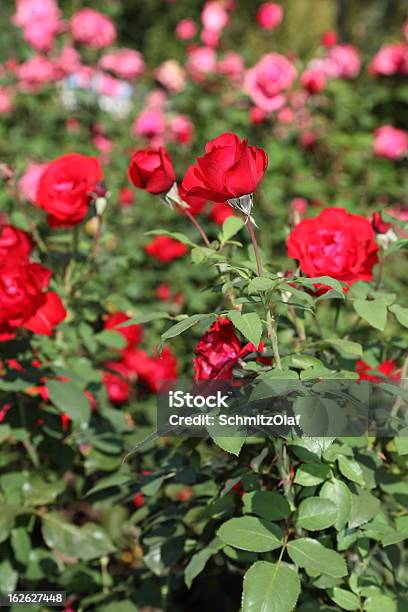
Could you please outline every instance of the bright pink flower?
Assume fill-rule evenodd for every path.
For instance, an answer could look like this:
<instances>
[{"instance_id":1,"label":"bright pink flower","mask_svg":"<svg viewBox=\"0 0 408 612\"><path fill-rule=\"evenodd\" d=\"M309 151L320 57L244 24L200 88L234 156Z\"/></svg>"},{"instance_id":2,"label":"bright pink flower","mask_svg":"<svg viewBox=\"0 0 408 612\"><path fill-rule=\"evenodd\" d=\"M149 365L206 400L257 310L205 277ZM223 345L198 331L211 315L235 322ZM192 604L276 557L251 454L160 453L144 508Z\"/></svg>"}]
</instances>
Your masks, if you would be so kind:
<instances>
[{"instance_id":1,"label":"bright pink flower","mask_svg":"<svg viewBox=\"0 0 408 612\"><path fill-rule=\"evenodd\" d=\"M16 5L16 12L12 19L13 23L23 29L23 37L32 47L39 51L49 51L52 47L55 35L62 29L61 15L56 0L17 0Z\"/></svg>"},{"instance_id":2,"label":"bright pink flower","mask_svg":"<svg viewBox=\"0 0 408 612\"><path fill-rule=\"evenodd\" d=\"M297 213L298 215L303 216L307 210L308 206L308 202L305 198L299 197L292 199L290 206L293 212Z\"/></svg>"},{"instance_id":3,"label":"bright pink flower","mask_svg":"<svg viewBox=\"0 0 408 612\"><path fill-rule=\"evenodd\" d=\"M214 49L210 47L197 47L190 50L188 55L187 68L192 78L199 82L203 81L208 74L216 71L217 65L216 53Z\"/></svg>"},{"instance_id":4,"label":"bright pink flower","mask_svg":"<svg viewBox=\"0 0 408 612\"><path fill-rule=\"evenodd\" d=\"M283 107L277 114L277 119L279 123L285 124L289 124L293 122L294 118L294 114L293 110L289 107Z\"/></svg>"},{"instance_id":5,"label":"bright pink flower","mask_svg":"<svg viewBox=\"0 0 408 612\"><path fill-rule=\"evenodd\" d=\"M331 30L324 32L322 36L322 45L327 48L330 48L336 45L337 45L337 39L338 41L337 33L334 31Z\"/></svg>"},{"instance_id":6,"label":"bright pink flower","mask_svg":"<svg viewBox=\"0 0 408 612\"><path fill-rule=\"evenodd\" d=\"M4 114L9 113L12 109L13 108L12 97L10 93L7 89L3 88L0 87L0 114Z\"/></svg>"},{"instance_id":7,"label":"bright pink flower","mask_svg":"<svg viewBox=\"0 0 408 612\"><path fill-rule=\"evenodd\" d=\"M331 48L328 55L329 59L336 65L338 78L347 79L352 79L358 76L361 66L361 59L358 50L354 46L347 44L340 44L342 45L337 45Z\"/></svg>"},{"instance_id":8,"label":"bright pink flower","mask_svg":"<svg viewBox=\"0 0 408 612\"><path fill-rule=\"evenodd\" d=\"M81 60L79 52L73 46L69 45L65 45L62 49L59 55L56 59L55 63L57 68L64 74L69 75L75 72L80 69L81 65Z\"/></svg>"},{"instance_id":9,"label":"bright pink flower","mask_svg":"<svg viewBox=\"0 0 408 612\"><path fill-rule=\"evenodd\" d=\"M221 32L226 26L228 24L229 18L227 11L221 3L215 0L208 0L205 4L201 14L201 19L204 29L217 32Z\"/></svg>"},{"instance_id":10,"label":"bright pink flower","mask_svg":"<svg viewBox=\"0 0 408 612\"><path fill-rule=\"evenodd\" d=\"M104 329L116 331L126 339L128 347L137 345L140 343L143 333L141 325L135 324L124 327L117 327L121 324L130 320L131 318L121 311L108 315L104 319Z\"/></svg>"},{"instance_id":11,"label":"bright pink flower","mask_svg":"<svg viewBox=\"0 0 408 612\"><path fill-rule=\"evenodd\" d=\"M385 75L387 76L399 73L404 74L408 74L408 46L405 42L393 44L384 45L375 55L369 67L369 71L373 74L378 75Z\"/></svg>"},{"instance_id":12,"label":"bright pink flower","mask_svg":"<svg viewBox=\"0 0 408 612\"><path fill-rule=\"evenodd\" d=\"M217 72L226 76L235 81L239 80L242 76L245 68L243 59L239 54L233 51L230 51L218 62L217 67Z\"/></svg>"},{"instance_id":13,"label":"bright pink flower","mask_svg":"<svg viewBox=\"0 0 408 612\"><path fill-rule=\"evenodd\" d=\"M395 128L392 126L387 125L378 128L375 132L373 148L376 155L388 158L392 160L397 160L405 156L408 150L408 133L403 130Z\"/></svg>"},{"instance_id":14,"label":"bright pink flower","mask_svg":"<svg viewBox=\"0 0 408 612\"><path fill-rule=\"evenodd\" d=\"M165 123L163 115L160 111L152 109L146 109L139 114L132 126L132 135L150 139L163 134L165 130Z\"/></svg>"},{"instance_id":15,"label":"bright pink flower","mask_svg":"<svg viewBox=\"0 0 408 612\"><path fill-rule=\"evenodd\" d=\"M170 133L170 138L175 141L181 144L187 144L191 142L192 135L194 130L193 125L190 120L186 115L178 115L170 120L168 125Z\"/></svg>"},{"instance_id":16,"label":"bright pink flower","mask_svg":"<svg viewBox=\"0 0 408 612\"><path fill-rule=\"evenodd\" d=\"M116 29L111 20L101 13L91 8L83 8L74 14L71 20L71 29L72 35L75 41L91 48L100 49L113 44L116 39Z\"/></svg>"},{"instance_id":17,"label":"bright pink flower","mask_svg":"<svg viewBox=\"0 0 408 612\"><path fill-rule=\"evenodd\" d=\"M159 261L164 263L168 263L187 254L188 250L187 246L183 243L168 236L165 235L161 236L157 236L147 244L145 245L144 249L147 254Z\"/></svg>"},{"instance_id":18,"label":"bright pink flower","mask_svg":"<svg viewBox=\"0 0 408 612\"><path fill-rule=\"evenodd\" d=\"M283 7L275 3L270 2L266 2L259 7L256 16L256 20L259 26L264 29L269 30L276 28L282 21L283 17Z\"/></svg>"},{"instance_id":19,"label":"bright pink flower","mask_svg":"<svg viewBox=\"0 0 408 612\"><path fill-rule=\"evenodd\" d=\"M172 93L177 93L183 90L185 86L185 71L181 65L175 60L170 60L165 61L157 67L154 73L157 81Z\"/></svg>"},{"instance_id":20,"label":"bright pink flower","mask_svg":"<svg viewBox=\"0 0 408 612\"><path fill-rule=\"evenodd\" d=\"M218 31L212 30L208 30L204 29L202 32L200 37L203 44L207 46L215 48L218 47L220 40L220 34L222 34Z\"/></svg>"},{"instance_id":21,"label":"bright pink flower","mask_svg":"<svg viewBox=\"0 0 408 612\"><path fill-rule=\"evenodd\" d=\"M50 22L35 21L23 28L23 37L26 42L37 51L50 51L53 45L55 35L60 31L62 26L58 21L54 23Z\"/></svg>"},{"instance_id":22,"label":"bright pink flower","mask_svg":"<svg viewBox=\"0 0 408 612\"><path fill-rule=\"evenodd\" d=\"M47 167L48 164L44 163L37 163L31 162L28 166L18 182L18 187L20 191L27 200L32 203L35 203L39 184L42 175Z\"/></svg>"},{"instance_id":23,"label":"bright pink flower","mask_svg":"<svg viewBox=\"0 0 408 612\"><path fill-rule=\"evenodd\" d=\"M256 125L260 124L264 122L267 116L266 112L260 108L256 106L250 108L250 120L252 124Z\"/></svg>"},{"instance_id":24,"label":"bright pink flower","mask_svg":"<svg viewBox=\"0 0 408 612\"><path fill-rule=\"evenodd\" d=\"M180 40L188 40L194 37L197 31L197 26L195 22L190 19L182 19L177 25L175 31L176 37Z\"/></svg>"},{"instance_id":25,"label":"bright pink flower","mask_svg":"<svg viewBox=\"0 0 408 612\"><path fill-rule=\"evenodd\" d=\"M305 90L312 94L319 93L325 89L326 85L326 77L324 72L316 69L308 69L302 74L301 79L301 84Z\"/></svg>"},{"instance_id":26,"label":"bright pink flower","mask_svg":"<svg viewBox=\"0 0 408 612\"><path fill-rule=\"evenodd\" d=\"M275 53L271 53L262 57L258 63L246 73L244 84L244 89L258 107L267 112L279 110L285 103L285 97L282 93L292 85L296 77L296 70L290 61L282 55Z\"/></svg>"},{"instance_id":27,"label":"bright pink flower","mask_svg":"<svg viewBox=\"0 0 408 612\"><path fill-rule=\"evenodd\" d=\"M119 48L103 55L100 60L99 65L103 70L107 70L113 72L117 76L121 78L132 80L139 76L143 73L145 66L142 54L138 51L125 48Z\"/></svg>"},{"instance_id":28,"label":"bright pink flower","mask_svg":"<svg viewBox=\"0 0 408 612\"><path fill-rule=\"evenodd\" d=\"M16 68L16 74L20 81L21 89L25 91L35 91L44 84L54 81L56 77L56 70L54 64L43 56L37 55L27 61Z\"/></svg>"}]
</instances>

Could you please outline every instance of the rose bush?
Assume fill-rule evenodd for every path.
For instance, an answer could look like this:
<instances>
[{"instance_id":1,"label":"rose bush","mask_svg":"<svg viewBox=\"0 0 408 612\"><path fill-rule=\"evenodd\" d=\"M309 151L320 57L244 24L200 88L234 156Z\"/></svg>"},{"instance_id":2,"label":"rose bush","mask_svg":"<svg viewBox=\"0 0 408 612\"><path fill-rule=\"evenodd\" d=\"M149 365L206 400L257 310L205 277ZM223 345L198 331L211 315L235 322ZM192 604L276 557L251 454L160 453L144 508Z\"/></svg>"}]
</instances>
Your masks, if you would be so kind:
<instances>
[{"instance_id":1,"label":"rose bush","mask_svg":"<svg viewBox=\"0 0 408 612\"><path fill-rule=\"evenodd\" d=\"M396 7L391 13L377 3L373 20L357 6L339 35L318 8L303 35L305 14L292 3L205 1L95 3L19 0L1 5L0 134L0 591L66 591L66 610L108 612L208 610L270 612L347 610L401 612L406 609L407 465L406 393L408 308L406 301L407 208L405 199L406 133L402 110L406 95L406 32ZM210 389L231 388L239 397L242 416L253 401L259 416L270 399L292 402L311 427L269 435L258 429L245 436L210 428L203 439L163 428L163 393L178 381ZM339 421L349 427L366 414L366 391L382 407L391 407L391 427L378 426L374 419L357 435L317 435L313 428L333 403L341 407ZM33 609L55 609L54 601Z\"/></svg>"}]
</instances>

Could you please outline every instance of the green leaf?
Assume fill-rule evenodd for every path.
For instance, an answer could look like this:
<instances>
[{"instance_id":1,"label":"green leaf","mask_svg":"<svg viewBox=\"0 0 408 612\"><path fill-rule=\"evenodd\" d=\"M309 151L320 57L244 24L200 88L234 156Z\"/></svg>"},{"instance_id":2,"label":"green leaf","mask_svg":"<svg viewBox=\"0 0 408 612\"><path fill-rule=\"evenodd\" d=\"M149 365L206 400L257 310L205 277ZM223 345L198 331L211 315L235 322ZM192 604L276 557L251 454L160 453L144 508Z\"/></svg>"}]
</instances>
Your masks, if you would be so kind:
<instances>
[{"instance_id":1,"label":"green leaf","mask_svg":"<svg viewBox=\"0 0 408 612\"><path fill-rule=\"evenodd\" d=\"M89 424L90 417L90 408L89 403L82 390L78 385L71 381L64 382L62 381L53 380L46 383L48 390L50 399L58 409L67 414L75 422L83 427Z\"/></svg>"},{"instance_id":2,"label":"green leaf","mask_svg":"<svg viewBox=\"0 0 408 612\"><path fill-rule=\"evenodd\" d=\"M242 612L291 612L294 608L300 593L300 582L298 574L288 565L280 563L275 564L264 561L257 561L249 568L244 577L243 585Z\"/></svg>"},{"instance_id":3,"label":"green leaf","mask_svg":"<svg viewBox=\"0 0 408 612\"><path fill-rule=\"evenodd\" d=\"M337 508L330 500L317 497L310 497L302 501L299 507L298 512L297 525L311 531L326 529L334 524L337 517Z\"/></svg>"},{"instance_id":4,"label":"green leaf","mask_svg":"<svg viewBox=\"0 0 408 612\"><path fill-rule=\"evenodd\" d=\"M359 526L371 520L379 511L381 507L381 501L362 488L358 495L352 494L351 510L348 525L351 529Z\"/></svg>"},{"instance_id":5,"label":"green leaf","mask_svg":"<svg viewBox=\"0 0 408 612\"><path fill-rule=\"evenodd\" d=\"M407 455L408 453L408 427L405 427L399 431L398 436L394 438L394 442L397 449L397 451L400 456Z\"/></svg>"},{"instance_id":6,"label":"green leaf","mask_svg":"<svg viewBox=\"0 0 408 612\"><path fill-rule=\"evenodd\" d=\"M331 590L330 595L331 599L339 606L343 609L349 611L360 610L360 601L358 597L353 593L341 588L335 587Z\"/></svg>"},{"instance_id":7,"label":"green leaf","mask_svg":"<svg viewBox=\"0 0 408 612\"><path fill-rule=\"evenodd\" d=\"M345 483L338 479L334 479L324 484L320 492L320 496L333 502L337 509L337 516L334 524L337 530L343 529L349 520L351 509L351 492Z\"/></svg>"},{"instance_id":8,"label":"green leaf","mask_svg":"<svg viewBox=\"0 0 408 612\"><path fill-rule=\"evenodd\" d=\"M18 574L8 560L5 560L0 563L0 592L5 593L8 591L14 591L16 587L18 580Z\"/></svg>"},{"instance_id":9,"label":"green leaf","mask_svg":"<svg viewBox=\"0 0 408 612\"><path fill-rule=\"evenodd\" d=\"M186 318L177 323L171 327L167 331L163 333L161 337L162 341L165 341L169 339L177 336L188 330L199 322L207 319L210 323L215 320L215 316L206 314L197 314Z\"/></svg>"},{"instance_id":10,"label":"green leaf","mask_svg":"<svg viewBox=\"0 0 408 612\"><path fill-rule=\"evenodd\" d=\"M398 321L401 325L408 328L408 308L405 308L399 305L395 304L390 307L389 310L394 314Z\"/></svg>"},{"instance_id":11,"label":"green leaf","mask_svg":"<svg viewBox=\"0 0 408 612\"><path fill-rule=\"evenodd\" d=\"M222 524L217 533L218 537L224 542L229 545L239 549L256 552L265 552L273 550L281 546L282 535L280 529L272 523L256 517L244 516L246 517L233 518Z\"/></svg>"},{"instance_id":12,"label":"green leaf","mask_svg":"<svg viewBox=\"0 0 408 612\"><path fill-rule=\"evenodd\" d=\"M219 239L222 244L226 242L240 231L245 224L244 220L242 218L235 216L230 216L223 222L222 230L219 235Z\"/></svg>"},{"instance_id":13,"label":"green leaf","mask_svg":"<svg viewBox=\"0 0 408 612\"><path fill-rule=\"evenodd\" d=\"M347 566L342 556L336 552L325 547L316 540L309 538L299 538L288 543L287 548L289 555L296 565L303 567L309 570L339 578L347 575Z\"/></svg>"},{"instance_id":14,"label":"green leaf","mask_svg":"<svg viewBox=\"0 0 408 612\"><path fill-rule=\"evenodd\" d=\"M373 327L382 331L385 329L387 317L387 306L385 301L381 299L372 300L356 299L353 303L354 308L359 316L369 323Z\"/></svg>"},{"instance_id":15,"label":"green leaf","mask_svg":"<svg viewBox=\"0 0 408 612\"><path fill-rule=\"evenodd\" d=\"M240 452L245 441L245 436L230 436L226 437L222 436L211 436L214 442L223 450L236 456L239 456Z\"/></svg>"},{"instance_id":16,"label":"green leaf","mask_svg":"<svg viewBox=\"0 0 408 612\"><path fill-rule=\"evenodd\" d=\"M184 574L185 578L185 582L188 588L190 588L194 578L198 576L204 569L207 562L222 546L219 540L216 537L208 546L192 556L188 564L185 569Z\"/></svg>"},{"instance_id":17,"label":"green leaf","mask_svg":"<svg viewBox=\"0 0 408 612\"><path fill-rule=\"evenodd\" d=\"M357 461L348 458L343 455L339 455L337 460L340 472L349 480L353 481L362 486L365 485L363 474L363 470Z\"/></svg>"},{"instance_id":18,"label":"green leaf","mask_svg":"<svg viewBox=\"0 0 408 612\"><path fill-rule=\"evenodd\" d=\"M96 340L100 343L109 348L116 349L121 349L125 348L127 343L125 338L119 331L111 330L104 330L99 333L95 335Z\"/></svg>"},{"instance_id":19,"label":"green leaf","mask_svg":"<svg viewBox=\"0 0 408 612\"><path fill-rule=\"evenodd\" d=\"M308 287L312 287L317 284L327 285L340 294L343 295L343 286L339 281L328 276L319 276L321 277L310 278L306 278L296 279L303 285Z\"/></svg>"},{"instance_id":20,"label":"green leaf","mask_svg":"<svg viewBox=\"0 0 408 612\"><path fill-rule=\"evenodd\" d=\"M42 533L47 546L52 549L56 549L68 556L88 561L110 553L114 552L115 548L104 530L98 525L90 522L81 527L79 527L65 520L57 512L52 512L42 516Z\"/></svg>"},{"instance_id":21,"label":"green leaf","mask_svg":"<svg viewBox=\"0 0 408 612\"><path fill-rule=\"evenodd\" d=\"M22 511L22 509L16 506L0 506L0 543L5 541L9 536L11 529L13 528L15 517L19 515Z\"/></svg>"},{"instance_id":22,"label":"green leaf","mask_svg":"<svg viewBox=\"0 0 408 612\"><path fill-rule=\"evenodd\" d=\"M392 598L385 595L372 595L365 600L364 604L364 608L365 612L397 612L397 607L396 603Z\"/></svg>"},{"instance_id":23,"label":"green leaf","mask_svg":"<svg viewBox=\"0 0 408 612\"><path fill-rule=\"evenodd\" d=\"M169 319L169 315L167 313L158 311L159 312L152 312L143 314L135 317L125 322L118 325L117 328L118 329L130 326L136 324L140 324L149 322L154 320L165 319Z\"/></svg>"},{"instance_id":24,"label":"green leaf","mask_svg":"<svg viewBox=\"0 0 408 612\"><path fill-rule=\"evenodd\" d=\"M295 477L294 482L302 486L314 486L320 484L325 481L329 477L330 473L330 468L327 464L310 463L308 464L303 464L297 469Z\"/></svg>"},{"instance_id":25,"label":"green leaf","mask_svg":"<svg viewBox=\"0 0 408 612\"><path fill-rule=\"evenodd\" d=\"M100 479L86 494L87 496L102 490L112 487L118 487L126 483L131 483L130 476L123 474L115 473L111 475Z\"/></svg>"},{"instance_id":26,"label":"green leaf","mask_svg":"<svg viewBox=\"0 0 408 612\"><path fill-rule=\"evenodd\" d=\"M256 277L249 282L248 289L248 293L252 293L261 292L267 291L274 287L275 281L267 277Z\"/></svg>"},{"instance_id":27,"label":"green leaf","mask_svg":"<svg viewBox=\"0 0 408 612\"><path fill-rule=\"evenodd\" d=\"M228 317L238 331L251 343L256 347L258 347L262 334L262 323L259 317L255 312L242 315L239 311L233 310L228 312Z\"/></svg>"},{"instance_id":28,"label":"green leaf","mask_svg":"<svg viewBox=\"0 0 408 612\"><path fill-rule=\"evenodd\" d=\"M25 482L22 487L22 491L26 504L36 506L55 502L58 496L66 487L66 483L64 480L60 480L50 483L44 481L34 476L33 478Z\"/></svg>"},{"instance_id":29,"label":"green leaf","mask_svg":"<svg viewBox=\"0 0 408 612\"><path fill-rule=\"evenodd\" d=\"M324 342L330 345L339 353L346 358L358 358L362 356L363 350L361 344L352 341L334 338L330 339L325 339Z\"/></svg>"},{"instance_id":30,"label":"green leaf","mask_svg":"<svg viewBox=\"0 0 408 612\"><path fill-rule=\"evenodd\" d=\"M258 515L262 518L273 521L276 520L280 520L288 517L290 513L290 507L284 496L274 491L254 491L256 492L245 493L242 499L244 506L244 512Z\"/></svg>"}]
</instances>

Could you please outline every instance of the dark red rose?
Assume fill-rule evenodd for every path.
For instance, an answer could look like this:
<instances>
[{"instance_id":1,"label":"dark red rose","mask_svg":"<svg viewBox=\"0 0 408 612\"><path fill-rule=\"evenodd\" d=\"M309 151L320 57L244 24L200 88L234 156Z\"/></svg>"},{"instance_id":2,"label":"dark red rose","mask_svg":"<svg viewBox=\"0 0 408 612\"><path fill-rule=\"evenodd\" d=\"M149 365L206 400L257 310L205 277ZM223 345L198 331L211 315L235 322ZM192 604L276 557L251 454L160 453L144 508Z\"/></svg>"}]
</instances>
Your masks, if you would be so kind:
<instances>
[{"instance_id":1,"label":"dark red rose","mask_svg":"<svg viewBox=\"0 0 408 612\"><path fill-rule=\"evenodd\" d=\"M157 236L145 246L145 250L149 255L162 262L168 263L177 258L184 256L188 251L186 245L174 239L167 236Z\"/></svg>"},{"instance_id":2,"label":"dark red rose","mask_svg":"<svg viewBox=\"0 0 408 612\"><path fill-rule=\"evenodd\" d=\"M231 380L233 369L239 360L257 349L253 344L249 343L243 346L235 333L233 324L227 319L220 317L203 336L196 346L195 352L197 356L194 360L194 375L195 381L211 379Z\"/></svg>"},{"instance_id":3,"label":"dark red rose","mask_svg":"<svg viewBox=\"0 0 408 612\"><path fill-rule=\"evenodd\" d=\"M12 263L0 266L0 340L6 340L14 337L18 328L23 327L40 334L50 335L54 326L65 318L66 312L58 296L52 292L47 291L51 275L51 271L37 263L24 262L18 263Z\"/></svg>"},{"instance_id":4,"label":"dark red rose","mask_svg":"<svg viewBox=\"0 0 408 612\"><path fill-rule=\"evenodd\" d=\"M130 395L131 387L128 377L128 371L125 365L121 362L112 362L114 361L105 363L105 367L109 369L104 371L102 378L109 400L114 403L123 403L127 401ZM111 370L114 372L108 371Z\"/></svg>"},{"instance_id":5,"label":"dark red rose","mask_svg":"<svg viewBox=\"0 0 408 612\"><path fill-rule=\"evenodd\" d=\"M17 260L23 260L27 259L33 247L33 242L30 236L26 232L11 225L0 225L0 260L3 260L7 258L14 258Z\"/></svg>"},{"instance_id":6,"label":"dark red rose","mask_svg":"<svg viewBox=\"0 0 408 612\"><path fill-rule=\"evenodd\" d=\"M63 156L48 164L40 180L36 200L36 205L48 212L48 222L51 227L63 226L68 227L76 225L83 220L87 213L92 194L95 190L97 182L102 179L102 170L99 162L96 158L74 153Z\"/></svg>"},{"instance_id":7,"label":"dark red rose","mask_svg":"<svg viewBox=\"0 0 408 612\"><path fill-rule=\"evenodd\" d=\"M226 219L230 217L235 215L234 211L228 203L224 202L225 203L214 203L212 207L209 215L211 220L218 225L222 225Z\"/></svg>"},{"instance_id":8,"label":"dark red rose","mask_svg":"<svg viewBox=\"0 0 408 612\"><path fill-rule=\"evenodd\" d=\"M178 364L176 357L169 347L164 347L163 351L157 355L149 356L146 352L136 349L127 349L123 351L123 360L128 371L136 375L140 381L150 388L151 391L156 393L163 382L176 380L177 376Z\"/></svg>"},{"instance_id":9,"label":"dark red rose","mask_svg":"<svg viewBox=\"0 0 408 612\"><path fill-rule=\"evenodd\" d=\"M176 179L174 168L168 152L162 147L158 149L143 149L136 152L132 158L128 170L128 175L131 182L137 187L145 190L152 194L165 194L171 189Z\"/></svg>"},{"instance_id":10,"label":"dark red rose","mask_svg":"<svg viewBox=\"0 0 408 612\"><path fill-rule=\"evenodd\" d=\"M225 133L206 144L204 157L197 158L197 163L188 169L182 182L181 189L183 197L196 196L202 197L215 202L223 202L253 193L256 189L264 174L268 163L267 155L262 149L248 145L246 140L241 141L237 135L230 133Z\"/></svg>"},{"instance_id":11,"label":"dark red rose","mask_svg":"<svg viewBox=\"0 0 408 612\"><path fill-rule=\"evenodd\" d=\"M326 208L314 219L303 219L291 232L287 241L287 250L288 256L298 260L301 271L307 276L314 277L327 275L350 285L357 281L370 281L372 277L372 269L378 261L377 253L378 249L373 229L369 220L361 216L350 213L341 208Z\"/></svg>"},{"instance_id":12,"label":"dark red rose","mask_svg":"<svg viewBox=\"0 0 408 612\"><path fill-rule=\"evenodd\" d=\"M112 330L116 331L122 335L126 340L128 346L135 345L139 344L143 334L143 331L141 326L137 324L131 325L124 327L116 327L121 324L131 319L125 313L121 312L117 312L106 316L104 322L104 329Z\"/></svg>"},{"instance_id":13,"label":"dark red rose","mask_svg":"<svg viewBox=\"0 0 408 612\"><path fill-rule=\"evenodd\" d=\"M392 360L385 360L377 366L373 367L361 360L358 360L355 365L355 369L360 379L375 382L382 382L385 377L397 382L401 377L401 371L397 369L397 364ZM375 371L383 375L381 376L376 375Z\"/></svg>"}]
</instances>

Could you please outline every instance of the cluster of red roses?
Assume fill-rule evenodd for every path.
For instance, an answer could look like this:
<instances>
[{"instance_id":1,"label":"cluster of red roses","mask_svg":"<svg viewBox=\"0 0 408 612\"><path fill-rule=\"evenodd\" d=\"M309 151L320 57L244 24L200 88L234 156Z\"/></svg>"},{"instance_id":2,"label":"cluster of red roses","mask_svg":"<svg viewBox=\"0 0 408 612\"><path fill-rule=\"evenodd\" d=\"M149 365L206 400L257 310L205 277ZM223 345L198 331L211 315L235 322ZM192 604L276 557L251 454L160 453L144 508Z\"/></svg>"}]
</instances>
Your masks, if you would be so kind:
<instances>
[{"instance_id":1,"label":"cluster of red roses","mask_svg":"<svg viewBox=\"0 0 408 612\"><path fill-rule=\"evenodd\" d=\"M127 401L131 394L133 384L137 382L152 392L157 392L159 387L162 382L176 379L178 366L177 360L170 348L165 347L160 354L149 355L143 350L139 348L143 333L141 326L136 324L117 328L130 319L124 312L117 312L106 317L104 324L105 329L117 331L125 338L127 345L120 353L120 359L104 363L105 370L103 376L103 380L109 399L115 403L123 403Z\"/></svg>"},{"instance_id":2,"label":"cluster of red roses","mask_svg":"<svg viewBox=\"0 0 408 612\"><path fill-rule=\"evenodd\" d=\"M48 289L52 272L40 264L30 261L30 255L34 246L33 242L27 233L11 225L5 224L0 227L0 340L8 340L14 338L19 328L23 328L38 334L50 335L54 327L66 317L66 311L58 295Z\"/></svg>"}]
</instances>

